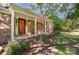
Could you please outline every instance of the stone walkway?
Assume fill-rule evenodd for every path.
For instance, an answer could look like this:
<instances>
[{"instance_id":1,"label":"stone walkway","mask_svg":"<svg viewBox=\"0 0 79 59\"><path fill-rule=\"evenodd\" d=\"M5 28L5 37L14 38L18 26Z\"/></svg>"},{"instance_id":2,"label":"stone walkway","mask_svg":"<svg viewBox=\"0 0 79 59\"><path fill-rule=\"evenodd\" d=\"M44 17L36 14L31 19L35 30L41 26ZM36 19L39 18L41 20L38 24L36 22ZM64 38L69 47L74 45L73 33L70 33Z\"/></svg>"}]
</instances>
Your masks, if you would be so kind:
<instances>
[{"instance_id":1,"label":"stone walkway","mask_svg":"<svg viewBox=\"0 0 79 59\"><path fill-rule=\"evenodd\" d=\"M29 46L31 50L27 53L25 50L24 55L37 55L40 54L40 55L50 55L52 53L52 48L50 48L50 44L52 44L55 41L53 38L49 37L49 40L48 37L46 38L46 35L45 38L42 39L48 39L48 40L45 41L44 40L41 40L41 38L38 38L39 40L31 40L29 41Z\"/></svg>"},{"instance_id":2,"label":"stone walkway","mask_svg":"<svg viewBox=\"0 0 79 59\"><path fill-rule=\"evenodd\" d=\"M55 54L51 52L53 52L53 48L51 47L47 47L47 48L36 54L37 55L53 55Z\"/></svg>"},{"instance_id":3,"label":"stone walkway","mask_svg":"<svg viewBox=\"0 0 79 59\"><path fill-rule=\"evenodd\" d=\"M27 52L23 55L54 55L53 51L56 51L56 49L52 47L51 48L48 44L47 46L43 46L32 48L30 52L29 50L28 54Z\"/></svg>"},{"instance_id":4,"label":"stone walkway","mask_svg":"<svg viewBox=\"0 0 79 59\"><path fill-rule=\"evenodd\" d=\"M26 54L23 55L67 55L62 51L61 50L54 48L56 47L45 46L43 47L33 48L32 51L31 51L27 53L26 51ZM69 49L68 52L66 51L68 53L70 54L68 55L75 55L73 54L79 55L79 48L71 48L71 52Z\"/></svg>"}]
</instances>

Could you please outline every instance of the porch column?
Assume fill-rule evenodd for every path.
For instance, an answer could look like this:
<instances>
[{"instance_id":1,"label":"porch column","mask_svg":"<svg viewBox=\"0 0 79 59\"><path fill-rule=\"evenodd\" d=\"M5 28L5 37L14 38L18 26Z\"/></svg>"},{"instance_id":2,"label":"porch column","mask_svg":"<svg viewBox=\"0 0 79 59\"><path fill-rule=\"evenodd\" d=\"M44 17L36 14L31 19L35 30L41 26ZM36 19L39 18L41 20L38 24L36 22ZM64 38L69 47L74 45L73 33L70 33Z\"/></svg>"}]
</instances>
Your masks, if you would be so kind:
<instances>
[{"instance_id":1,"label":"porch column","mask_svg":"<svg viewBox=\"0 0 79 59\"><path fill-rule=\"evenodd\" d=\"M46 32L46 20L45 22L45 34Z\"/></svg>"},{"instance_id":2,"label":"porch column","mask_svg":"<svg viewBox=\"0 0 79 59\"><path fill-rule=\"evenodd\" d=\"M14 41L14 9L13 11L11 7L11 40Z\"/></svg>"},{"instance_id":3,"label":"porch column","mask_svg":"<svg viewBox=\"0 0 79 59\"><path fill-rule=\"evenodd\" d=\"M50 22L49 26L50 30L50 33L52 33L52 24Z\"/></svg>"},{"instance_id":4,"label":"porch column","mask_svg":"<svg viewBox=\"0 0 79 59\"><path fill-rule=\"evenodd\" d=\"M49 23L49 28L50 32L49 30L50 34L52 31L51 27L52 27L51 23Z\"/></svg>"},{"instance_id":5,"label":"porch column","mask_svg":"<svg viewBox=\"0 0 79 59\"><path fill-rule=\"evenodd\" d=\"M28 19L26 22L26 34L28 34Z\"/></svg>"},{"instance_id":6,"label":"porch column","mask_svg":"<svg viewBox=\"0 0 79 59\"><path fill-rule=\"evenodd\" d=\"M35 18L35 36L37 33L37 18Z\"/></svg>"}]
</instances>

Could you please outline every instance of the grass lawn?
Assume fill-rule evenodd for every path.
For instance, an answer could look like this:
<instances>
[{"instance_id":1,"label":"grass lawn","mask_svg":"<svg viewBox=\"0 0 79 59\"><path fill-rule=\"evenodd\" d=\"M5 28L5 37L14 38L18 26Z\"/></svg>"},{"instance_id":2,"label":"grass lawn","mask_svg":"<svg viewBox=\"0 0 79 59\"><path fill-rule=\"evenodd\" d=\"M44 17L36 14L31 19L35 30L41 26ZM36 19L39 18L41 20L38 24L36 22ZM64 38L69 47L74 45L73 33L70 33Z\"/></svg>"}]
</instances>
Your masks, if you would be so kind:
<instances>
[{"instance_id":1,"label":"grass lawn","mask_svg":"<svg viewBox=\"0 0 79 59\"><path fill-rule=\"evenodd\" d=\"M56 36L56 43L55 44L57 45L53 46L52 44L52 47L56 47L54 48L58 51L52 51L56 54L54 55L75 55L75 54L79 55L78 51L79 53L79 32L61 32L60 35Z\"/></svg>"},{"instance_id":2,"label":"grass lawn","mask_svg":"<svg viewBox=\"0 0 79 59\"><path fill-rule=\"evenodd\" d=\"M61 32L61 35L68 37L75 38L79 38L79 32Z\"/></svg>"}]
</instances>

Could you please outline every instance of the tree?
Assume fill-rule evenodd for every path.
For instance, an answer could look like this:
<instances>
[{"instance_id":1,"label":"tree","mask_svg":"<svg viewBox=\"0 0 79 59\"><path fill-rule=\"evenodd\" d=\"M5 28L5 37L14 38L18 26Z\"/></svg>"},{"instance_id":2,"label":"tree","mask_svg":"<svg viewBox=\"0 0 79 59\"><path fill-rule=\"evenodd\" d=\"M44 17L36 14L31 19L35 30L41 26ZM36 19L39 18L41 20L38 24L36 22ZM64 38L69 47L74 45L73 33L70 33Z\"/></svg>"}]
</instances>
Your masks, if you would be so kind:
<instances>
[{"instance_id":1,"label":"tree","mask_svg":"<svg viewBox=\"0 0 79 59\"><path fill-rule=\"evenodd\" d=\"M79 4L77 3L75 4L73 4L73 6L72 11L71 9L68 15L67 18L76 19L79 17Z\"/></svg>"},{"instance_id":2,"label":"tree","mask_svg":"<svg viewBox=\"0 0 79 59\"><path fill-rule=\"evenodd\" d=\"M37 11L37 9L39 13L37 14L42 15L46 16L44 17L51 19L48 21L52 21L54 24L57 20L58 19L54 9L54 4L45 4L39 3L41 4L38 3L36 4L32 4L30 5L32 10Z\"/></svg>"}]
</instances>

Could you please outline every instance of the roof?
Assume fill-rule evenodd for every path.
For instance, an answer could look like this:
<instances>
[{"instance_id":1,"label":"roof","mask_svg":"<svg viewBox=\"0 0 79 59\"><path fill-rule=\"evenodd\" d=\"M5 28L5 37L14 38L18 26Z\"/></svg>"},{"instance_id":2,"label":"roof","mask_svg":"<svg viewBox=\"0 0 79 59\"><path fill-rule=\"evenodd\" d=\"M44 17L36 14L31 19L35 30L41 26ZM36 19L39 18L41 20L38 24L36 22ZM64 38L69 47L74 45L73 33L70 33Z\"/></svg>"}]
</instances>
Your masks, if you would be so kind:
<instances>
[{"instance_id":1,"label":"roof","mask_svg":"<svg viewBox=\"0 0 79 59\"><path fill-rule=\"evenodd\" d=\"M24 13L29 14L33 16L38 18L39 16L39 15L31 11L32 10L25 9L17 5L18 4L11 3L10 6L11 7L16 11L18 11Z\"/></svg>"}]
</instances>

